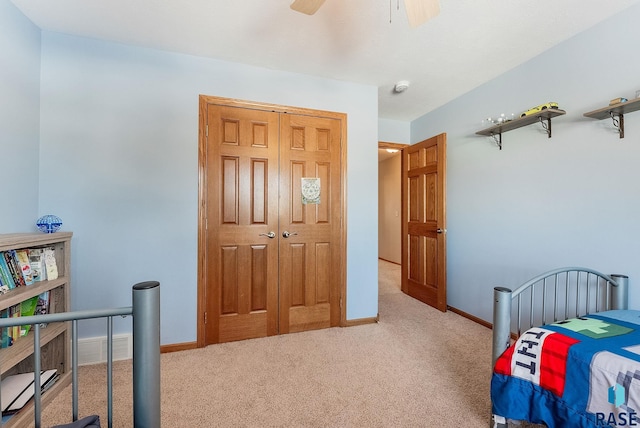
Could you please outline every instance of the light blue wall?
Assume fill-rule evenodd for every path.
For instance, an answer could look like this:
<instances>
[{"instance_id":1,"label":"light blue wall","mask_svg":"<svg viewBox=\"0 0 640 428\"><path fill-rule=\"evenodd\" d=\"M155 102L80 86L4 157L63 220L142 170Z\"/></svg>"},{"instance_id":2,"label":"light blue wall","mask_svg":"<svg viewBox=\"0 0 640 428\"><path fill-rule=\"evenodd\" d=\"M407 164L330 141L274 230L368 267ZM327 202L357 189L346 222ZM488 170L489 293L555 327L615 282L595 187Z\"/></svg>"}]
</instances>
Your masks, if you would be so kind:
<instances>
[{"instance_id":1,"label":"light blue wall","mask_svg":"<svg viewBox=\"0 0 640 428\"><path fill-rule=\"evenodd\" d=\"M396 143L407 144L411 144L411 123L397 120L380 118L378 121L378 135L379 141Z\"/></svg>"},{"instance_id":2,"label":"light blue wall","mask_svg":"<svg viewBox=\"0 0 640 428\"><path fill-rule=\"evenodd\" d=\"M130 286L139 281L153 279L161 281L162 344L192 341L196 340L198 156L198 94L342 112L348 114L347 225L347 319L375 317L377 313L377 222L369 213L376 207L377 135L377 88L258 68L220 61L127 46L54 33L44 32L42 38L40 207L63 218L65 229L74 231L73 258L74 307L78 309L127 305L130 301ZM82 333L89 337L93 330Z\"/></svg>"},{"instance_id":3,"label":"light blue wall","mask_svg":"<svg viewBox=\"0 0 640 428\"><path fill-rule=\"evenodd\" d=\"M40 43L40 31L9 1L0 1L0 173L5 182L0 213L0 233L31 232L36 230L34 224L38 217L39 115Z\"/></svg>"},{"instance_id":4,"label":"light blue wall","mask_svg":"<svg viewBox=\"0 0 640 428\"><path fill-rule=\"evenodd\" d=\"M376 206L377 141L405 135L404 126L377 121L377 88L55 34L43 33L41 60L39 31L7 2L0 2L0 57L15 62L18 72L10 67L0 67L0 90L12 96L0 99L0 147L3 157L26 163L35 162L14 209L0 211L0 232L29 231L37 215L52 212L64 218L66 230L74 231L73 261L74 309L126 305L130 303L130 284L152 278L162 281L162 344L195 340L196 276L198 94L205 94L348 113L348 217L347 318L356 320L377 314L377 217L369 215ZM640 206L637 184L640 180L640 112L626 115L627 137L619 141L609 122L583 118L582 113L607 105L609 99L619 96L633 97L640 86L634 40L639 40L640 7L634 7L410 124L411 143L442 132L448 132L448 267L450 304L489 321L492 286L514 284L542 270L563 265L587 265L606 272L622 272L639 279L638 250ZM553 138L548 140L537 125L505 133L502 152L488 138L475 136L484 116L521 111L538 103L554 100L569 113L553 121ZM640 307L640 294L631 289L631 306ZM23 168L11 166L7 176L19 176ZM612 61L622 66L613 72Z\"/></svg>"},{"instance_id":5,"label":"light blue wall","mask_svg":"<svg viewBox=\"0 0 640 428\"><path fill-rule=\"evenodd\" d=\"M583 117L583 113L607 106L610 99L622 96L632 99L640 88L640 58L636 55L640 38L640 5L634 7L579 35L412 123L411 138L413 143L442 132L448 133L447 167L448 261L448 304L490 321L492 306L492 288L499 285L514 286L535 274L556 267L575 265L591 267L606 273L626 273L631 277L630 307L640 309L640 293L635 285L640 283L640 112L625 115L626 135L621 141L609 120L599 121ZM481 122L484 117L519 112L548 101L556 101L567 114L552 121L552 138L548 139L538 124L502 134L504 149L500 152L490 138L475 135L483 126Z\"/></svg>"}]
</instances>

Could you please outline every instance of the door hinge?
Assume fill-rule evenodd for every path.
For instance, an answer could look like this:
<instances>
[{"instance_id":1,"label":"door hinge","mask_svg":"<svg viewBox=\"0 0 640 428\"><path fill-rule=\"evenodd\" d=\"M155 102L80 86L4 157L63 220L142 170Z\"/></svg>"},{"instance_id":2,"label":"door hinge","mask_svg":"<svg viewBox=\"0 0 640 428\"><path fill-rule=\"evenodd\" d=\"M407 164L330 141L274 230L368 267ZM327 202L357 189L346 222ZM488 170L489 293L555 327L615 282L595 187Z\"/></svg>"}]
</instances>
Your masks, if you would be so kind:
<instances>
[{"instance_id":1,"label":"door hinge","mask_svg":"<svg viewBox=\"0 0 640 428\"><path fill-rule=\"evenodd\" d=\"M204 324L207 324L207 312L204 312L203 316L204 322Z\"/></svg>"},{"instance_id":2,"label":"door hinge","mask_svg":"<svg viewBox=\"0 0 640 428\"><path fill-rule=\"evenodd\" d=\"M343 300L344 299L340 298L340 307L342 310L343 306Z\"/></svg>"},{"instance_id":3,"label":"door hinge","mask_svg":"<svg viewBox=\"0 0 640 428\"><path fill-rule=\"evenodd\" d=\"M208 125L206 125L205 130L205 136L208 137Z\"/></svg>"}]
</instances>

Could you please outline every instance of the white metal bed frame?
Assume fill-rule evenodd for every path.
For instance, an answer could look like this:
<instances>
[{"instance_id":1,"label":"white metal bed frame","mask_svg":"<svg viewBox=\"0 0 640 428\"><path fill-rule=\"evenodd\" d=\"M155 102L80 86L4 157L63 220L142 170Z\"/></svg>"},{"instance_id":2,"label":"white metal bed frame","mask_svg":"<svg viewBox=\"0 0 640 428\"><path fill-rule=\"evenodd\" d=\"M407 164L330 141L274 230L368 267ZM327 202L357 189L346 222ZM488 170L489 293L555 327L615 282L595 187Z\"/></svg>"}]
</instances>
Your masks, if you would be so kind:
<instances>
[{"instance_id":1,"label":"white metal bed frame","mask_svg":"<svg viewBox=\"0 0 640 428\"><path fill-rule=\"evenodd\" d=\"M575 267L563 267L546 272L529 280L513 291L509 288L494 287L492 369L498 358L523 331L535 326L539 326L602 311L618 309L628 309L628 276L619 274L607 275L589 268ZM490 427L503 428L508 426L508 422L492 416Z\"/></svg>"}]
</instances>

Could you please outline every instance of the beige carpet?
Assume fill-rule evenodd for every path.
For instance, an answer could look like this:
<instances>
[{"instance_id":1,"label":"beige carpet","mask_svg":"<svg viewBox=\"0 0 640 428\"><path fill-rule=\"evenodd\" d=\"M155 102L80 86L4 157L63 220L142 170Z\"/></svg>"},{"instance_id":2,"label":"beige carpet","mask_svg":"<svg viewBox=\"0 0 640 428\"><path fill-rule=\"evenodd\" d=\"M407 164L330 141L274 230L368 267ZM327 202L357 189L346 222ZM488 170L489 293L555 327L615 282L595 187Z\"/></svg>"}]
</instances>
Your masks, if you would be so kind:
<instances>
[{"instance_id":1,"label":"beige carpet","mask_svg":"<svg viewBox=\"0 0 640 428\"><path fill-rule=\"evenodd\" d=\"M401 293L399 266L381 260L379 283L380 323L346 328L337 328L215 345L200 349L162 355L162 427L446 427L487 428L490 414L489 383L490 379L491 331L452 312L441 313ZM100 413L102 425L106 428L105 365L80 367L80 416ZM114 427L132 427L131 381L131 363L125 360L114 364ZM66 423L71 420L70 387L43 412L43 426Z\"/></svg>"}]
</instances>

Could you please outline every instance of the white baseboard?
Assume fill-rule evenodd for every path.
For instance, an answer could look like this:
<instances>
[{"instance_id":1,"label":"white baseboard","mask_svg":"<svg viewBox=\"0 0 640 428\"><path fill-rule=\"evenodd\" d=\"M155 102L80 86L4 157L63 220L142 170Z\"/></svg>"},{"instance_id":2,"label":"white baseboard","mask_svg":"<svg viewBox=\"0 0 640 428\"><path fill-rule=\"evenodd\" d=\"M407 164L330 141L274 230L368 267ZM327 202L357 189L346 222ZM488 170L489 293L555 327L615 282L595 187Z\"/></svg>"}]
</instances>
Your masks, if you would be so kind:
<instances>
[{"instance_id":1,"label":"white baseboard","mask_svg":"<svg viewBox=\"0 0 640 428\"><path fill-rule=\"evenodd\" d=\"M87 365L107 362L107 336L102 337L98 337L78 339L78 365ZM113 335L113 361L129 359L133 358L133 338L132 334L123 334L119 335Z\"/></svg>"}]
</instances>

